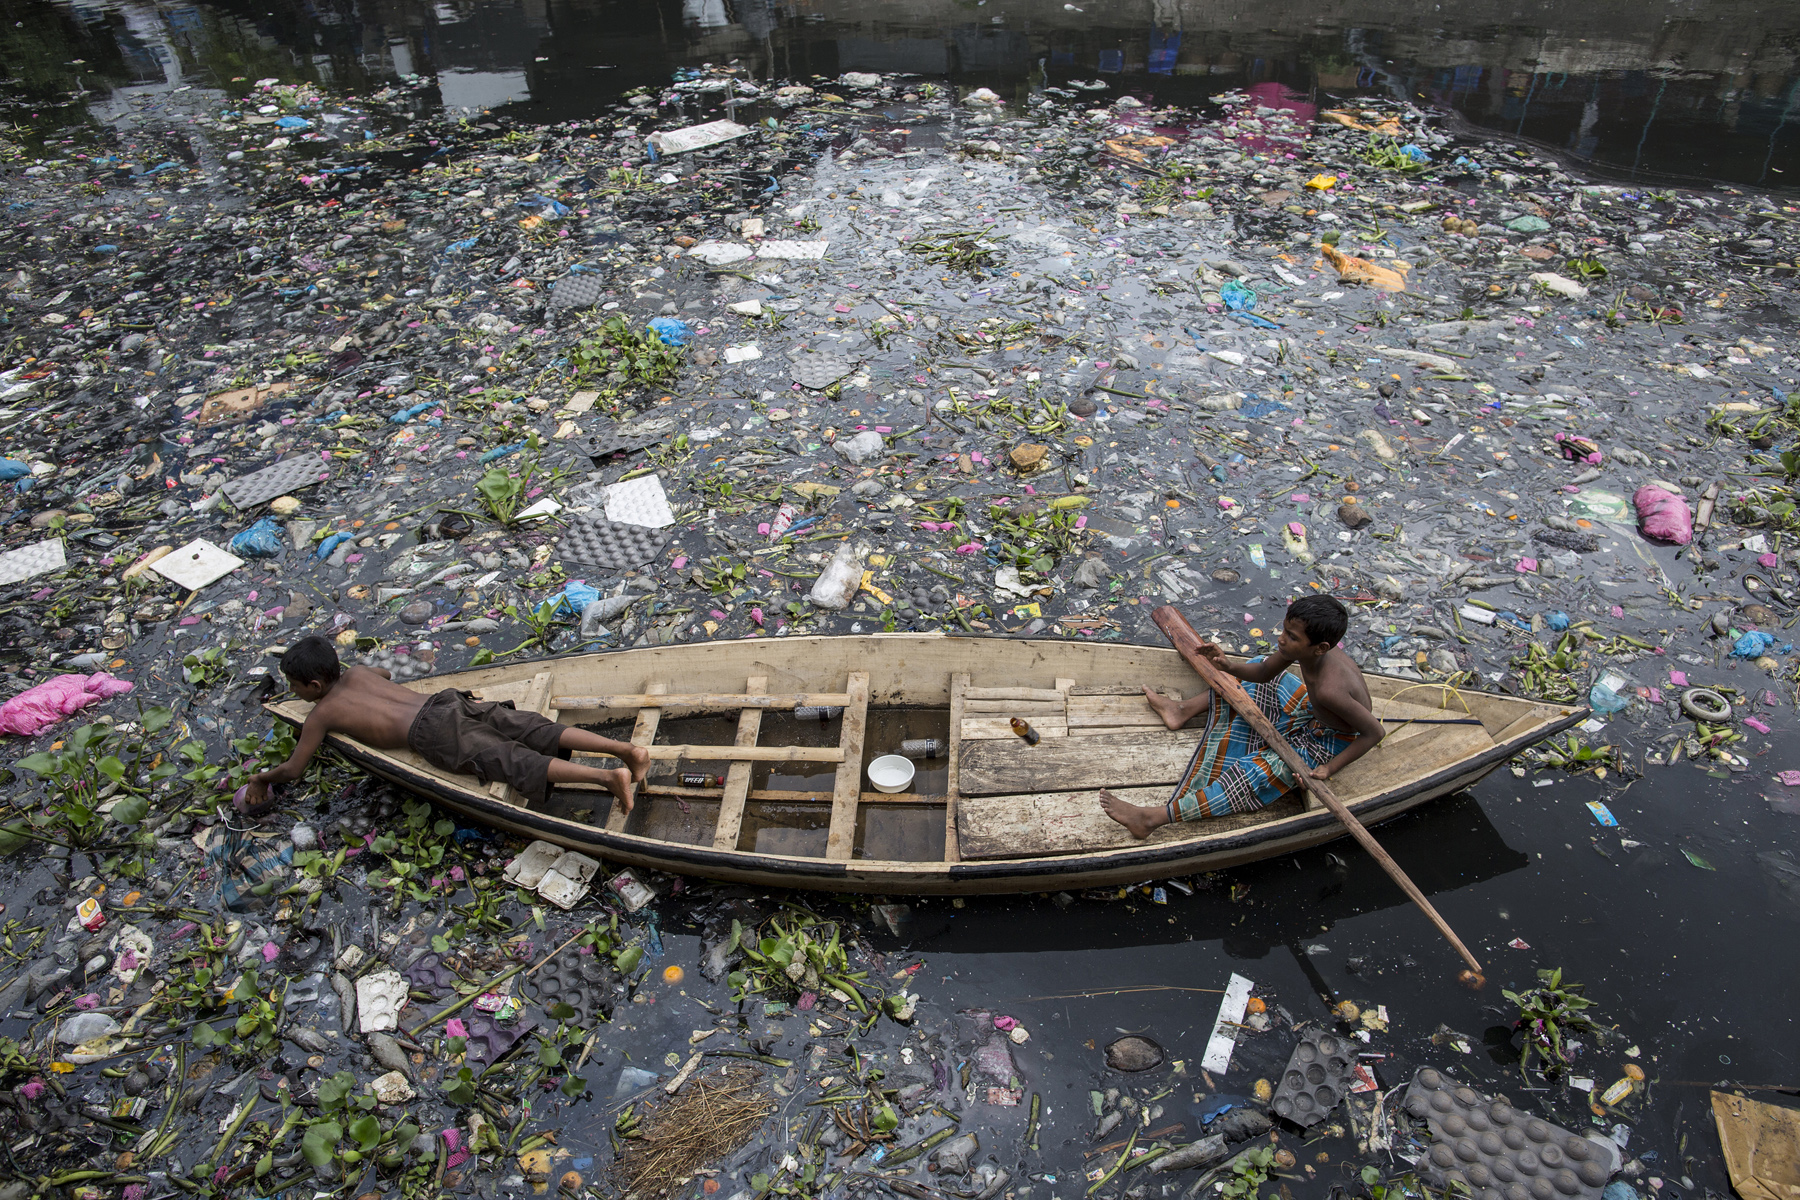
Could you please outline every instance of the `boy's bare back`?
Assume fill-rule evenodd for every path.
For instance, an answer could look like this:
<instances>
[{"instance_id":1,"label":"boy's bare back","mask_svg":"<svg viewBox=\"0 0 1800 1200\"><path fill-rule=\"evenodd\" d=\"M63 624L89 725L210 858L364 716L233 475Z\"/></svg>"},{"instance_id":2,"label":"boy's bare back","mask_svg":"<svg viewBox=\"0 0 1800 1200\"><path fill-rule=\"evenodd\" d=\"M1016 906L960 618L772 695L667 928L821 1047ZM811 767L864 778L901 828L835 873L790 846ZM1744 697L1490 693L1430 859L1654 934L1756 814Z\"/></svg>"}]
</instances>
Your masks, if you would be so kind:
<instances>
[{"instance_id":1,"label":"boy's bare back","mask_svg":"<svg viewBox=\"0 0 1800 1200\"><path fill-rule=\"evenodd\" d=\"M384 672L357 664L349 668L307 717L302 735L311 733L317 721L319 739L332 732L345 734L372 748L388 750L406 748L409 730L427 697L392 682Z\"/></svg>"},{"instance_id":2,"label":"boy's bare back","mask_svg":"<svg viewBox=\"0 0 1800 1200\"><path fill-rule=\"evenodd\" d=\"M1372 713L1372 703L1362 670L1342 648L1333 647L1310 671L1307 664L1301 663L1301 673L1317 717L1322 725L1342 733L1357 734L1367 724Z\"/></svg>"}]
</instances>

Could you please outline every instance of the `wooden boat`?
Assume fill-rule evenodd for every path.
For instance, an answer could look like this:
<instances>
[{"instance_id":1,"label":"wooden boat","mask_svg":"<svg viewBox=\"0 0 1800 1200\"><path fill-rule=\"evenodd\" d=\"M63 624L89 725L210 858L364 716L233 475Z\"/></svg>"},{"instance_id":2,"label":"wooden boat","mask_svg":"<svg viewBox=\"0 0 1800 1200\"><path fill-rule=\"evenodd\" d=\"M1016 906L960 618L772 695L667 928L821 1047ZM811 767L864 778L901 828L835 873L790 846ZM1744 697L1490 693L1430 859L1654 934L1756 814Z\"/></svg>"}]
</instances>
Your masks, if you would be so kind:
<instances>
[{"instance_id":1,"label":"wooden boat","mask_svg":"<svg viewBox=\"0 0 1800 1200\"><path fill-rule=\"evenodd\" d=\"M529 806L510 788L436 770L408 751L378 751L334 734L334 747L367 770L476 821L624 864L766 886L894 894L1003 893L1131 883L1207 871L1293 852L1343 835L1336 818L1296 793L1259 812L1166 826L1139 842L1100 812L1095 793L1102 786L1135 803L1162 802L1190 760L1202 731L1166 729L1139 691L1143 683L1178 696L1203 685L1173 649L1132 644L879 633L871 636L769 638L654 647L489 666L406 683L424 694L454 687L651 748L651 772L628 816L598 787L557 787L544 805ZM1382 745L1333 778L1338 795L1371 826L1472 784L1522 750L1586 717L1586 709L1371 674L1367 686L1389 733ZM942 739L948 755L920 762L911 791L889 794L866 787L865 763L917 737ZM266 706L283 720L302 723L310 705L292 698ZM1041 739L1030 746L1009 729L1015 715L1029 722ZM842 708L829 719L799 719L795 709ZM701 775L709 786L682 786L683 776Z\"/></svg>"}]
</instances>

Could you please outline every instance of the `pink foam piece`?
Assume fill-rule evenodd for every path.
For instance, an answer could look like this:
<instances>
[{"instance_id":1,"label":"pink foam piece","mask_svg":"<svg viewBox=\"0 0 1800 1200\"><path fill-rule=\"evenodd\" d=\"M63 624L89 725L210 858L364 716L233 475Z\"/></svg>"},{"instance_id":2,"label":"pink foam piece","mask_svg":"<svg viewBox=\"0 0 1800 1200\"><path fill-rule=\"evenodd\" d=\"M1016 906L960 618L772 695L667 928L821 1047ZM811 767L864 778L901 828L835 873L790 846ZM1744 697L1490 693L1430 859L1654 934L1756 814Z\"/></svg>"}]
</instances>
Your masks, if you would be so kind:
<instances>
[{"instance_id":1,"label":"pink foam piece","mask_svg":"<svg viewBox=\"0 0 1800 1200\"><path fill-rule=\"evenodd\" d=\"M118 679L105 672L98 672L90 676L74 674L56 676L13 697L0 706L0 732L33 736L64 718L105 699L131 691L134 686L131 682Z\"/></svg>"},{"instance_id":2,"label":"pink foam piece","mask_svg":"<svg viewBox=\"0 0 1800 1200\"><path fill-rule=\"evenodd\" d=\"M1670 670L1670 685L1676 687L1688 687L1688 678L1684 671L1674 670Z\"/></svg>"},{"instance_id":3,"label":"pink foam piece","mask_svg":"<svg viewBox=\"0 0 1800 1200\"><path fill-rule=\"evenodd\" d=\"M1764 734L1768 734L1772 732L1771 727L1756 717L1751 716L1744 719L1744 724Z\"/></svg>"}]
</instances>

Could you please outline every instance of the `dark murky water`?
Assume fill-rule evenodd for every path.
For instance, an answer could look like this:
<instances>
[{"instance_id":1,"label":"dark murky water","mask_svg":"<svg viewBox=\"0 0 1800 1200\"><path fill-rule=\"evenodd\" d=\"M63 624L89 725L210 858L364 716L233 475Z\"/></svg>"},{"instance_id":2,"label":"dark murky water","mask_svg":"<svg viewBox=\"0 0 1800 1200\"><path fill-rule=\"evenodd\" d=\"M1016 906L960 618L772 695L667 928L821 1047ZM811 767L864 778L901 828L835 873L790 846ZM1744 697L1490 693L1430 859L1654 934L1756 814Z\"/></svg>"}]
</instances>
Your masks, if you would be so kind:
<instances>
[{"instance_id":1,"label":"dark murky water","mask_svg":"<svg viewBox=\"0 0 1800 1200\"><path fill-rule=\"evenodd\" d=\"M879 6L769 0L692 0L632 3L617 0L255 0L247 4L52 3L26 0L0 31L0 58L12 78L4 89L26 105L16 120L45 132L105 108L113 88L218 87L237 90L265 76L358 89L410 72L435 78L441 103L452 108L502 107L523 118L555 122L588 116L630 88L666 84L673 69L736 61L760 77L834 76L848 70L912 72L1011 92L1095 76L1157 102L1198 104L1222 90L1260 85L1321 100L1371 94L1404 97L1452 108L1474 126L1530 140L1623 178L1726 182L1784 188L1800 170L1800 8L1716 0L1679 7L1639 3L1522 4L1493 0L1418 8L1383 0L1278 5L1108 0L899 0ZM85 105L62 103L73 87L90 89Z\"/></svg>"}]
</instances>

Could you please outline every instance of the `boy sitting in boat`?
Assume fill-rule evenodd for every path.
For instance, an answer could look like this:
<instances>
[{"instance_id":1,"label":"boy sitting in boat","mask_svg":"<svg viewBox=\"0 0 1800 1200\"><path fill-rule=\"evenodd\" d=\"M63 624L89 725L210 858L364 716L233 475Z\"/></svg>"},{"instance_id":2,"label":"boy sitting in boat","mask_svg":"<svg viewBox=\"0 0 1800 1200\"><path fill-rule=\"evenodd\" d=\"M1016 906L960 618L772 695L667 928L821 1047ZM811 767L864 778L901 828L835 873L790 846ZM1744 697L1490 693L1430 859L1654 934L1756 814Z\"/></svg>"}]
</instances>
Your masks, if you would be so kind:
<instances>
[{"instance_id":1,"label":"boy sitting in boat","mask_svg":"<svg viewBox=\"0 0 1800 1200\"><path fill-rule=\"evenodd\" d=\"M1360 668L1338 645L1348 629L1348 612L1339 601L1322 595L1296 599L1288 608L1274 654L1242 665L1231 664L1214 644L1202 645L1202 653L1217 667L1245 682L1248 695L1320 781L1327 779L1380 743L1385 731L1372 711L1369 693ZM1258 811L1300 786L1290 770L1241 717L1227 710L1209 715L1205 738L1167 804L1156 806L1135 806L1101 789L1102 810L1140 839L1167 823ZM1213 692L1204 686L1194 698L1180 702L1144 688L1146 698L1172 731L1212 708ZM1286 672L1290 665L1299 665L1299 679Z\"/></svg>"},{"instance_id":2,"label":"boy sitting in boat","mask_svg":"<svg viewBox=\"0 0 1800 1200\"><path fill-rule=\"evenodd\" d=\"M244 810L251 815L270 804L268 786L298 779L326 736L336 731L380 751L408 748L435 767L459 774L472 774L485 785L498 780L511 785L531 804L542 804L551 783L592 783L605 787L629 813L636 784L644 778L650 762L648 750L554 722L537 713L517 711L511 702L478 702L467 692L448 689L427 696L393 683L387 670L356 665L343 672L332 643L316 635L303 638L284 653L279 664L296 696L313 704L289 761L253 776L244 795ZM575 750L610 754L626 764L622 769L599 769L566 761Z\"/></svg>"}]
</instances>

